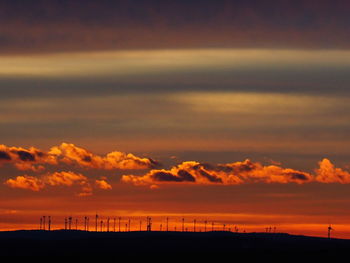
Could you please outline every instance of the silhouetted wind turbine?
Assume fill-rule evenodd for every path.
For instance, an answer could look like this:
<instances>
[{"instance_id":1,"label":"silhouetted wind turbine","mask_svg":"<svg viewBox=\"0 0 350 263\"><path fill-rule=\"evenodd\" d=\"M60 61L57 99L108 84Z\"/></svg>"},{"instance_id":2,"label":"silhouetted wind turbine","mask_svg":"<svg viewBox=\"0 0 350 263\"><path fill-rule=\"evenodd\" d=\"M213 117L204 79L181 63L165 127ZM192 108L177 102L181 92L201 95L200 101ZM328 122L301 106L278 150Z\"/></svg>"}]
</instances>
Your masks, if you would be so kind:
<instances>
[{"instance_id":1,"label":"silhouetted wind turbine","mask_svg":"<svg viewBox=\"0 0 350 263\"><path fill-rule=\"evenodd\" d=\"M71 230L72 219L71 215L68 219L69 230Z\"/></svg>"},{"instance_id":2,"label":"silhouetted wind turbine","mask_svg":"<svg viewBox=\"0 0 350 263\"><path fill-rule=\"evenodd\" d=\"M151 217L147 217L147 231L149 231L150 233L152 226L152 218Z\"/></svg>"},{"instance_id":3,"label":"silhouetted wind turbine","mask_svg":"<svg viewBox=\"0 0 350 263\"><path fill-rule=\"evenodd\" d=\"M95 231L98 232L98 217L99 217L97 213L96 212L95 219Z\"/></svg>"},{"instance_id":4,"label":"silhouetted wind turbine","mask_svg":"<svg viewBox=\"0 0 350 263\"><path fill-rule=\"evenodd\" d=\"M331 227L331 226L329 223L328 230L328 237L330 240L331 236L331 231L335 230Z\"/></svg>"},{"instance_id":5,"label":"silhouetted wind turbine","mask_svg":"<svg viewBox=\"0 0 350 263\"><path fill-rule=\"evenodd\" d=\"M48 231L51 231L51 216L48 216Z\"/></svg>"}]
</instances>

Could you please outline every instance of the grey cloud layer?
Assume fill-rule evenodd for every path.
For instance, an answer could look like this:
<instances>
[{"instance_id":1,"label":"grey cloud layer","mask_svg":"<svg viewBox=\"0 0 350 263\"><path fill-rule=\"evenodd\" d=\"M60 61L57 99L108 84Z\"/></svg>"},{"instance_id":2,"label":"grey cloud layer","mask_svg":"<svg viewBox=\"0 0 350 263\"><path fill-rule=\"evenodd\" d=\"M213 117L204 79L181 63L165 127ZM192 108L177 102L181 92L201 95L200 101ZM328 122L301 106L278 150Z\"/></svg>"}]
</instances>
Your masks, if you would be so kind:
<instances>
[{"instance_id":1,"label":"grey cloud layer","mask_svg":"<svg viewBox=\"0 0 350 263\"><path fill-rule=\"evenodd\" d=\"M0 52L20 52L24 53L69 50L81 50L127 48L167 48L190 47L257 47L342 48L348 48L349 23L348 16L350 7L347 0L330 0L314 1L304 0L266 1L218 0L214 1L204 0L199 2L194 0L162 1L157 0L137 1L130 0L108 1L81 0L72 2L67 0L61 1L56 0L28 2L24 1L13 0L0 2L0 19L1 23L0 46Z\"/></svg>"}]
</instances>

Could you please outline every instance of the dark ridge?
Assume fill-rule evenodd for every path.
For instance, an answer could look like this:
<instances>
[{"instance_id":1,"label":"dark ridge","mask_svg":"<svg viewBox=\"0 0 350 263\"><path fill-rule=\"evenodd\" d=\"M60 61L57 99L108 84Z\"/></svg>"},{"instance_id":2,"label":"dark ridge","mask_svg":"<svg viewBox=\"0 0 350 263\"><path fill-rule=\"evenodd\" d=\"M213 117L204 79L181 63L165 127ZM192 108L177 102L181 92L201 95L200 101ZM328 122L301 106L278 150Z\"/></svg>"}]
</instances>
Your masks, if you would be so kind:
<instances>
[{"instance_id":1,"label":"dark ridge","mask_svg":"<svg viewBox=\"0 0 350 263\"><path fill-rule=\"evenodd\" d=\"M176 256L191 255L199 257L208 256L235 256L256 257L262 259L266 257L283 257L285 261L291 258L300 257L311 257L315 259L322 259L329 256L335 257L344 255L350 250L350 240L342 239L333 239L291 235L283 233L237 233L216 231L212 232L118 232L101 232L67 231L61 230L49 231L32 230L34 231L22 231L0 232L0 252L2 256L69 256L90 257L99 255L118 258L124 255L148 257L160 255L172 255Z\"/></svg>"}]
</instances>

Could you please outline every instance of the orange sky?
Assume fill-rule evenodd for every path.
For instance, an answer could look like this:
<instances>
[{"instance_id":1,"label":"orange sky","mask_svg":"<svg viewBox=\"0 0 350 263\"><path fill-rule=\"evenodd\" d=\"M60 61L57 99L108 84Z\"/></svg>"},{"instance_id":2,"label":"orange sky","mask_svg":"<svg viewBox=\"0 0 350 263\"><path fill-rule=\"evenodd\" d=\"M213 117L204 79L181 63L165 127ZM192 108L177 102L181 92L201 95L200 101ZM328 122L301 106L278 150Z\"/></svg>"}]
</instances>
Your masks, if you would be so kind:
<instances>
[{"instance_id":1,"label":"orange sky","mask_svg":"<svg viewBox=\"0 0 350 263\"><path fill-rule=\"evenodd\" d=\"M79 229L83 227L83 216L89 216L92 221L96 211L105 222L107 218L123 217L122 229L130 217L132 221L131 229L138 230L140 219L145 224L145 218L152 215L155 229L160 229L160 223L165 230L166 217L170 218L171 230L182 228L181 219L185 218L186 226L191 232L194 218L198 221L198 230L204 228L203 221L215 222L215 229L221 229L225 223L228 228L238 227L240 231L265 231L266 227L276 227L278 231L299 234L324 236L330 222L336 230L333 235L342 238L350 238L350 229L347 223L350 217L346 208L349 202L346 196L350 175L346 170L336 167L327 159L321 160L312 172L303 171L285 167L277 162L263 164L246 160L223 164L193 162L184 162L168 168L156 160L116 151L101 156L73 144L63 143L46 151L37 148L9 147L2 145L0 149L0 158L3 171L8 171L2 185L0 208L1 219L0 226L2 230L25 229L34 229L38 227L39 218L44 215L52 217L53 229L63 229L64 217L71 216L78 219ZM128 179L129 175L138 180L134 184Z\"/></svg>"},{"instance_id":2,"label":"orange sky","mask_svg":"<svg viewBox=\"0 0 350 263\"><path fill-rule=\"evenodd\" d=\"M167 0L128 1L78 0L16 1L0 2L0 230L37 228L40 216L52 216L54 229L61 228L65 217L93 216L97 212L103 218L121 216L135 221L153 215L156 230L168 215L173 225L184 216L189 223L195 218L238 226L241 231L264 231L267 226L276 226L278 231L325 236L330 222L334 228L334 236L350 238L349 190L350 172L350 100L349 1L341 0L309 1L211 0L207 1Z\"/></svg>"}]
</instances>

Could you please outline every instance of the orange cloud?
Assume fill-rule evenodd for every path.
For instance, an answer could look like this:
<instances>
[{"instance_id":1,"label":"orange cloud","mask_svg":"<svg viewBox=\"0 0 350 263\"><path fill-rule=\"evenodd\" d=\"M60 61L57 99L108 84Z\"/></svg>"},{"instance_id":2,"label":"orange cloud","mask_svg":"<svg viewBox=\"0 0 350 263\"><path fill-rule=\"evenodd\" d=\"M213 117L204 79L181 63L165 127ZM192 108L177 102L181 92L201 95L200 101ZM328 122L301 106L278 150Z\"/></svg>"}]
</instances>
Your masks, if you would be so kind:
<instances>
[{"instance_id":1,"label":"orange cloud","mask_svg":"<svg viewBox=\"0 0 350 263\"><path fill-rule=\"evenodd\" d=\"M44 170L46 165L56 165L60 164L77 165L86 168L90 168L107 170L120 169L145 169L154 168L159 164L150 158L141 158L129 153L125 153L117 151L112 152L104 156L95 155L87 150L68 143L62 143L61 145L52 147L47 153L34 147L27 149L19 147L8 147L4 145L0 145L0 165L6 163L11 163L19 170L30 170L36 172Z\"/></svg>"},{"instance_id":2,"label":"orange cloud","mask_svg":"<svg viewBox=\"0 0 350 263\"><path fill-rule=\"evenodd\" d=\"M141 176L131 175L124 175L121 181L137 185L148 185L153 188L159 184L172 183L212 184L233 185L248 183L295 183L300 184L313 182L324 183L340 183L345 184L350 183L350 173L339 168L335 168L329 159L323 159L319 164L319 168L315 170L315 174L288 168L284 168L278 165L269 165L265 166L258 162L254 163L249 160L238 162L223 164L210 164L191 161L184 162L168 170L162 169L153 169L146 174Z\"/></svg>"},{"instance_id":3,"label":"orange cloud","mask_svg":"<svg viewBox=\"0 0 350 263\"><path fill-rule=\"evenodd\" d=\"M76 183L79 183L88 181L88 178L82 175L83 174L78 174L70 171L66 172L62 171L64 172L55 172L51 174L49 174L43 177L43 179L47 185L56 186L62 185L67 186L71 186Z\"/></svg>"},{"instance_id":4,"label":"orange cloud","mask_svg":"<svg viewBox=\"0 0 350 263\"><path fill-rule=\"evenodd\" d=\"M208 184L214 184L233 185L247 183L296 183L300 184L313 181L313 176L309 173L291 169L287 169L274 165L264 166L259 163L254 163L249 160L245 160L244 162L237 162L233 163L212 165L210 164L191 161L184 162L168 170L152 170L148 173L142 176L129 175L125 175L122 177L122 181L136 185L150 185L166 183L185 183Z\"/></svg>"},{"instance_id":5,"label":"orange cloud","mask_svg":"<svg viewBox=\"0 0 350 263\"><path fill-rule=\"evenodd\" d=\"M55 157L36 148L32 147L27 149L20 147L8 147L4 145L0 145L0 165L4 163L12 163L17 169L22 170L26 170L39 171L45 169L41 164L46 164L57 165L57 161Z\"/></svg>"},{"instance_id":6,"label":"orange cloud","mask_svg":"<svg viewBox=\"0 0 350 263\"><path fill-rule=\"evenodd\" d=\"M32 176L23 175L25 176L18 176L14 179L9 179L4 183L7 185L12 188L17 188L26 189L34 191L38 191L45 187L45 185L42 181L42 180Z\"/></svg>"},{"instance_id":7,"label":"orange cloud","mask_svg":"<svg viewBox=\"0 0 350 263\"><path fill-rule=\"evenodd\" d=\"M82 174L76 173L69 171L64 171L60 172L48 173L38 177L28 176L26 175L22 176L18 176L14 179L9 179L5 181L5 184L13 188L19 188L26 189L34 191L39 191L48 186L52 187L61 186L71 187L74 186L78 186L80 190L78 194L79 196L83 196L92 195L93 191L92 180ZM112 186L104 179L100 180L96 180L94 186L99 189L106 190L112 189Z\"/></svg>"},{"instance_id":8,"label":"orange cloud","mask_svg":"<svg viewBox=\"0 0 350 263\"><path fill-rule=\"evenodd\" d=\"M99 189L108 190L112 189L112 187L106 180L102 179L101 180L97 180L96 179L95 184Z\"/></svg>"},{"instance_id":9,"label":"orange cloud","mask_svg":"<svg viewBox=\"0 0 350 263\"><path fill-rule=\"evenodd\" d=\"M141 158L134 155L116 151L109 153L105 156L99 156L94 154L90 152L85 149L75 146L74 144L63 143L59 146L55 146L50 149L49 154L56 157L60 161L67 164L77 164L83 167L91 168L108 170L117 169L143 169L152 168L156 166L156 162L148 158Z\"/></svg>"},{"instance_id":10,"label":"orange cloud","mask_svg":"<svg viewBox=\"0 0 350 263\"><path fill-rule=\"evenodd\" d=\"M333 164L327 159L323 159L319 164L319 169L316 170L316 181L324 183L337 183L346 184L350 183L350 173L339 168L335 168Z\"/></svg>"}]
</instances>

